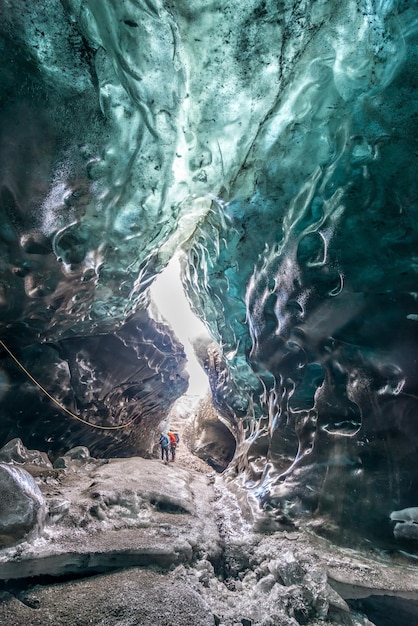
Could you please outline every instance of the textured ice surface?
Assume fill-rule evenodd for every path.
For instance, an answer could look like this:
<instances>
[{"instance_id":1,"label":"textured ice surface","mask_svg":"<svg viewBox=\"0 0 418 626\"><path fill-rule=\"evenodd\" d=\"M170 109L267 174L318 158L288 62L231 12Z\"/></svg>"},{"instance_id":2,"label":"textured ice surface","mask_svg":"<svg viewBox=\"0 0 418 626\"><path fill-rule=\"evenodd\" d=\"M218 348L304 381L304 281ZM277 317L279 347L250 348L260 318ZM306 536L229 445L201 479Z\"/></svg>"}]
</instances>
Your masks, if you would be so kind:
<instances>
[{"instance_id":1,"label":"textured ice surface","mask_svg":"<svg viewBox=\"0 0 418 626\"><path fill-rule=\"evenodd\" d=\"M32 476L25 469L2 463L0 464L0 549L4 548L28 538L34 539L42 530L45 519L45 502L40 490Z\"/></svg>"},{"instance_id":2,"label":"textured ice surface","mask_svg":"<svg viewBox=\"0 0 418 626\"><path fill-rule=\"evenodd\" d=\"M72 624L133 625L159 622L169 624L205 624L279 626L368 626L367 617L380 594L389 610L397 610L396 597L415 598L417 593L416 569L387 560L382 564L352 550L339 548L308 533L286 532L259 533L243 519L239 503L220 479L173 464L139 458L115 459L108 462L91 458L82 447L67 452L80 465L62 470L25 465L33 472L45 497L48 511L47 522L41 537L0 551L0 622L13 626L32 624ZM405 600L399 626L414 623L401 618L414 616L415 604ZM62 576L56 581L45 576Z\"/></svg>"},{"instance_id":3,"label":"textured ice surface","mask_svg":"<svg viewBox=\"0 0 418 626\"><path fill-rule=\"evenodd\" d=\"M82 429L50 410L10 360L3 365L13 390L3 397L6 440L26 432L58 451L84 443L100 452L147 453L157 425L186 386L181 350L167 332L151 328L145 312L148 285L180 246L186 253L183 270L188 296L219 347L210 369L214 403L239 440L230 479L248 490L252 518L289 526L306 517L314 528L343 541L394 543L390 512L416 506L417 481L417 261L416 92L418 23L415 2L354 0L193 2L48 0L33 4L12 0L2 5L0 145L1 335L45 379L62 402L97 423L117 425L138 412L139 429L113 437ZM133 313L139 340L117 331Z\"/></svg>"}]
</instances>

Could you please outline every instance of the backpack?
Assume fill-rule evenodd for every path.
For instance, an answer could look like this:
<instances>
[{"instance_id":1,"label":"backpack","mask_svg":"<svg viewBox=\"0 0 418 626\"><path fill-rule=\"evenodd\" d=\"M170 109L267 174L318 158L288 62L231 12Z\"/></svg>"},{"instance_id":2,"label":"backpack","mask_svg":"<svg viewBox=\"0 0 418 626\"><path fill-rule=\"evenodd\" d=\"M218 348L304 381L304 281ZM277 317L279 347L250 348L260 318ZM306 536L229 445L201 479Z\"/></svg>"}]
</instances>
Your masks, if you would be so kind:
<instances>
[{"instance_id":1,"label":"backpack","mask_svg":"<svg viewBox=\"0 0 418 626\"><path fill-rule=\"evenodd\" d=\"M170 438L170 444L172 445L176 445L179 441L179 437L177 433L174 433L170 431L168 434L168 435Z\"/></svg>"},{"instance_id":2,"label":"backpack","mask_svg":"<svg viewBox=\"0 0 418 626\"><path fill-rule=\"evenodd\" d=\"M159 442L162 447L168 447L169 443L169 439L167 435L161 433Z\"/></svg>"}]
</instances>

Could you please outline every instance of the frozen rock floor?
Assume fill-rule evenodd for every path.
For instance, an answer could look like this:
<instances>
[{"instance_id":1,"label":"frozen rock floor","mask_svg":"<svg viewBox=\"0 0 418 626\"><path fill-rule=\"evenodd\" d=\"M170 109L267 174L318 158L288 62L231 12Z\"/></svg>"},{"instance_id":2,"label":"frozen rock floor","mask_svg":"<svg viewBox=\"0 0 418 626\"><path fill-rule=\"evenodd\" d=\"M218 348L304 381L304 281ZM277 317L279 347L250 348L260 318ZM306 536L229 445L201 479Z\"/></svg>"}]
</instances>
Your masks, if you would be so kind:
<instances>
[{"instance_id":1,"label":"frozen rock floor","mask_svg":"<svg viewBox=\"0 0 418 626\"><path fill-rule=\"evenodd\" d=\"M39 585L15 594L3 593L0 608L0 623L5 626L82 626L86 625L105 626L170 626L176 624L180 626L192 625L213 626L213 618L199 594L189 586L171 576L147 569L131 568L116 572L52 585Z\"/></svg>"},{"instance_id":2,"label":"frozen rock floor","mask_svg":"<svg viewBox=\"0 0 418 626\"><path fill-rule=\"evenodd\" d=\"M333 546L324 541L299 532L255 533L243 519L234 497L206 465L190 456L180 446L177 462L166 465L157 459L115 459L105 462L87 458L66 463L63 469L31 465L25 467L34 476L45 499L47 513L43 530L37 539L0 550L0 626L7 626L207 626L296 626L304 624L311 626L388 626L389 609L383 609L378 621L373 622L364 610L363 599L377 596L390 602L395 615L402 615L393 603L400 597L407 603L407 625L417 623L418 578L416 569L408 564L393 564ZM402 620L393 625L403 626Z\"/></svg>"},{"instance_id":3,"label":"frozen rock floor","mask_svg":"<svg viewBox=\"0 0 418 626\"><path fill-rule=\"evenodd\" d=\"M16 579L31 576L51 575L55 576L103 571L131 565L168 567L193 560L202 550L215 559L221 553L218 530L211 514L212 489L208 477L199 473L193 474L175 464L166 465L156 460L131 458L127 459L112 459L105 462L91 459L77 467L73 466L68 470L37 469L38 484L46 500L48 513L42 536L30 544L21 544L3 551L0 555L1 578Z\"/></svg>"}]
</instances>

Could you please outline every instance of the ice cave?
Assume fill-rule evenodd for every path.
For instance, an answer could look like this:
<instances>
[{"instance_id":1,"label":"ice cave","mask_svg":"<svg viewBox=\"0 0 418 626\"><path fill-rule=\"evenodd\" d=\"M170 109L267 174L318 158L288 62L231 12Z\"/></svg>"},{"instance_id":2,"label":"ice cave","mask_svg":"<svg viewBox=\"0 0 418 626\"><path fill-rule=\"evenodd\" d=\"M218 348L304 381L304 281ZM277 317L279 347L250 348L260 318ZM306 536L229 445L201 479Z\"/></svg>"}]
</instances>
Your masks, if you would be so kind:
<instances>
[{"instance_id":1,"label":"ice cave","mask_svg":"<svg viewBox=\"0 0 418 626\"><path fill-rule=\"evenodd\" d=\"M418 11L417 0L2 0L0 7L0 626L411 626L418 622ZM169 428L181 431L177 460L162 461L157 437ZM205 383L201 394L191 395L192 359ZM183 339L172 320L176 313L186 331ZM175 263L176 277L160 282ZM199 320L200 330L193 333L191 319Z\"/></svg>"}]
</instances>

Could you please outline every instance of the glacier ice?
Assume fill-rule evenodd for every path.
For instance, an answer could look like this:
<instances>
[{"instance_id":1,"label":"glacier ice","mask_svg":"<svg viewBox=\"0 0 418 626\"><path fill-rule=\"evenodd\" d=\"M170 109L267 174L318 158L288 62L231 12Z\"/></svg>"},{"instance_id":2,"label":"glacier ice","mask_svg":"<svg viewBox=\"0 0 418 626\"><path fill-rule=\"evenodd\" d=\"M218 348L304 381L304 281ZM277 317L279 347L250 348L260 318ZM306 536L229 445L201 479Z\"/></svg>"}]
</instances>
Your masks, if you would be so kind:
<instances>
[{"instance_id":1,"label":"glacier ice","mask_svg":"<svg viewBox=\"0 0 418 626\"><path fill-rule=\"evenodd\" d=\"M183 252L183 282L193 309L206 324L219 351L210 373L214 405L236 439L237 451L227 479L247 489L249 514L279 525L306 523L333 538L349 541L392 543L391 511L413 507L417 484L416 429L418 367L416 358L417 274L416 82L418 25L415 2L357 0L212 2L186 1L49 0L29 5L21 0L10 0L1 6L0 194L1 282L0 335L64 404L101 424L120 424L138 413L138 424L122 436L84 430L49 406L4 353L3 443L14 437L34 437L36 447L58 453L76 445L88 445L94 453L127 454L147 451L158 423L187 386L184 352L168 330L154 324L147 314L149 285L179 249Z\"/></svg>"}]
</instances>

